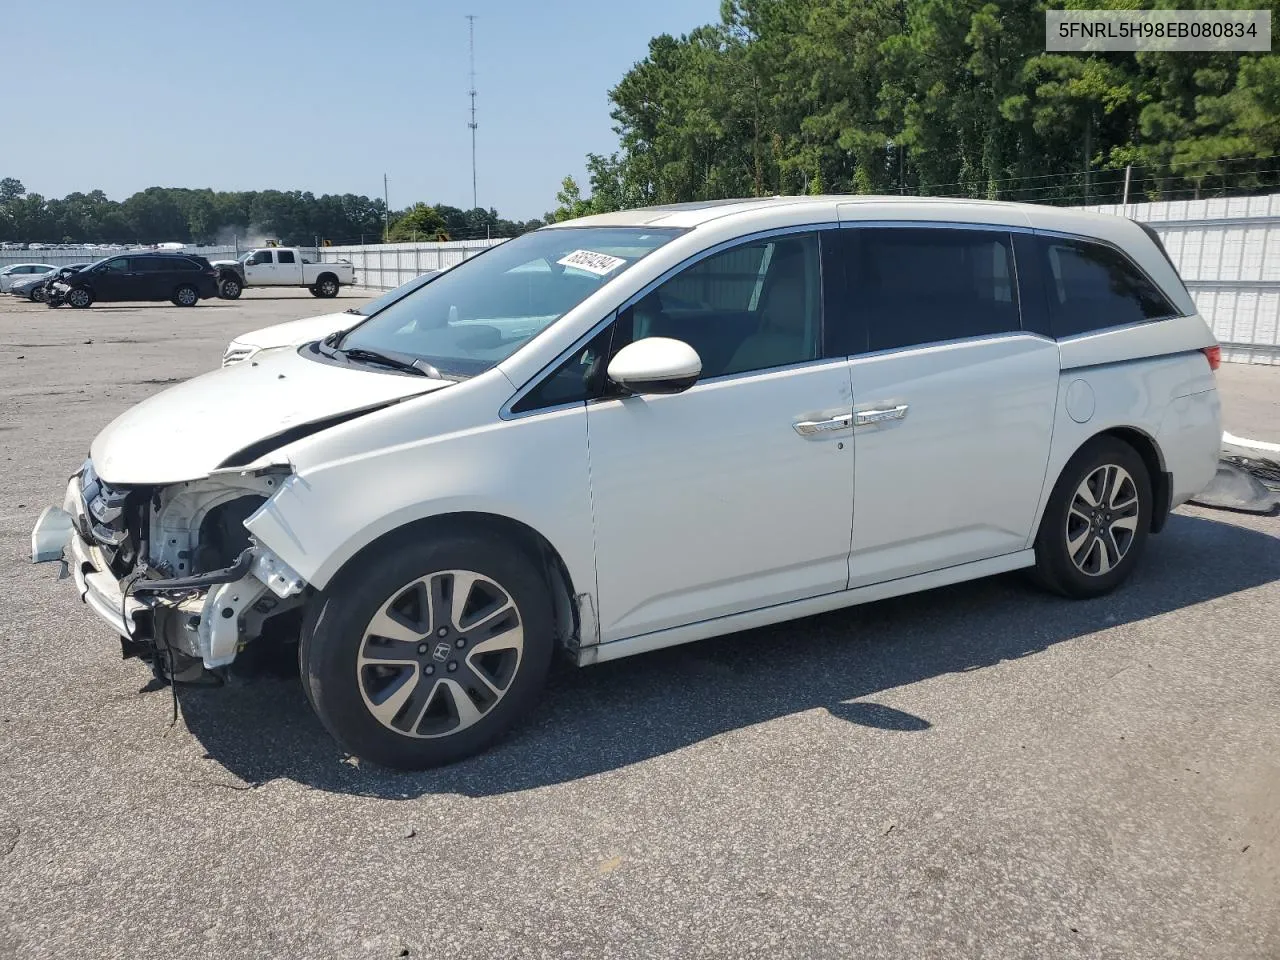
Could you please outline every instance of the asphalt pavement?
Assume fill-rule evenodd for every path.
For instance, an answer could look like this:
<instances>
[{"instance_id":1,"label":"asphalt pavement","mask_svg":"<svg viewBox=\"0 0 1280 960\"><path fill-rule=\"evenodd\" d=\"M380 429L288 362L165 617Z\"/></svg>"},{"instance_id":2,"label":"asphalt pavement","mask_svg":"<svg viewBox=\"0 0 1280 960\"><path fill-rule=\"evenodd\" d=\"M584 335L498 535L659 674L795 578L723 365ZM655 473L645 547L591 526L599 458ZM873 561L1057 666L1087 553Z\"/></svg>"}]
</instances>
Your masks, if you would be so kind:
<instances>
[{"instance_id":1,"label":"asphalt pavement","mask_svg":"<svg viewBox=\"0 0 1280 960\"><path fill-rule=\"evenodd\" d=\"M309 710L288 658L258 660L221 690L180 690L181 720L170 726L170 690L158 688L49 566L28 563L29 527L83 460L91 438L114 416L167 384L215 367L229 337L261 325L352 305L250 291L241 301L52 311L0 298L0 809L0 958L428 957L1111 958L1276 959L1280 947L1280 520L1182 507L1150 546L1136 577L1113 597L1077 604L1042 594L1017 574L951 587L583 669L558 668L536 714L496 750L444 770L408 775L364 766L341 754ZM1231 431L1253 436L1275 427L1280 368L1226 367L1220 376ZM157 444L196 443L217 424L197 423Z\"/></svg>"}]
</instances>

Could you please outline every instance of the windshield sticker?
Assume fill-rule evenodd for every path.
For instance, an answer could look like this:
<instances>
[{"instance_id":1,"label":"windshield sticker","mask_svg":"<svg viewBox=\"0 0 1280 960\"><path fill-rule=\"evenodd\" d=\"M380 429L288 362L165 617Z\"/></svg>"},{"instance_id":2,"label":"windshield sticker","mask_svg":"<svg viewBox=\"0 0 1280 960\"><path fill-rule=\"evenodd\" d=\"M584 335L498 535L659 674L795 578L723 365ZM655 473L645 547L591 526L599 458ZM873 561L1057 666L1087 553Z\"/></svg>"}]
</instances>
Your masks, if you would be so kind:
<instances>
[{"instance_id":1,"label":"windshield sticker","mask_svg":"<svg viewBox=\"0 0 1280 960\"><path fill-rule=\"evenodd\" d=\"M557 264L582 270L597 276L605 276L627 262L625 259L587 250L578 249L558 260Z\"/></svg>"}]
</instances>

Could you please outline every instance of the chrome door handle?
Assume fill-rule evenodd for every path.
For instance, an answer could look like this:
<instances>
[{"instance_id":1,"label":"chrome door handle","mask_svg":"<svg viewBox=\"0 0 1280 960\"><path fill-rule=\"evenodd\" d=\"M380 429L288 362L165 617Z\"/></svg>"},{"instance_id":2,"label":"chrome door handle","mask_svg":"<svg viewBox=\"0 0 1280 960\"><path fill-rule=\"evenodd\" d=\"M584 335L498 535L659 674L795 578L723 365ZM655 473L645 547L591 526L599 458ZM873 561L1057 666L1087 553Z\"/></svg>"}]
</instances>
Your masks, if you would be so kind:
<instances>
[{"instance_id":1,"label":"chrome door handle","mask_svg":"<svg viewBox=\"0 0 1280 960\"><path fill-rule=\"evenodd\" d=\"M892 420L901 420L905 418L909 408L909 404L899 404L893 407L888 408L857 411L855 423L858 427Z\"/></svg>"},{"instance_id":2,"label":"chrome door handle","mask_svg":"<svg viewBox=\"0 0 1280 960\"><path fill-rule=\"evenodd\" d=\"M824 420L811 421L809 420L796 422L792 425L796 432L802 436L812 436L850 428L853 418L853 414L843 414Z\"/></svg>"}]
</instances>

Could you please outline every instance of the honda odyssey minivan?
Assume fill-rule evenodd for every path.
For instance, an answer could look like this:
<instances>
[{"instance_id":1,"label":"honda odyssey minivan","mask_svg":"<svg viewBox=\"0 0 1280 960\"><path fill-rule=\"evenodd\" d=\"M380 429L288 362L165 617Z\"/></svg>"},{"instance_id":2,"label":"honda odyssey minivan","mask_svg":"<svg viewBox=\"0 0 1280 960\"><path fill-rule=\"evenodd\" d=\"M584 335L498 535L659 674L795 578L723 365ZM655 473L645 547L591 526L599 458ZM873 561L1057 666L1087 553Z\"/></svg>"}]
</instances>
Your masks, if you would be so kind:
<instances>
[{"instance_id":1,"label":"honda odyssey minivan","mask_svg":"<svg viewBox=\"0 0 1280 960\"><path fill-rule=\"evenodd\" d=\"M898 197L794 197L675 205L600 215L545 227L492 248L322 341L277 346L164 391L123 414L98 435L59 507L45 510L31 535L34 561L66 558L82 601L165 677L202 680L296 621L303 686L325 726L350 752L383 765L421 769L482 750L531 707L556 652L582 665L1025 567L1066 598L1098 597L1122 584L1170 513L1214 476L1220 436L1216 343L1154 234L1131 220L1040 206Z\"/></svg>"}]
</instances>

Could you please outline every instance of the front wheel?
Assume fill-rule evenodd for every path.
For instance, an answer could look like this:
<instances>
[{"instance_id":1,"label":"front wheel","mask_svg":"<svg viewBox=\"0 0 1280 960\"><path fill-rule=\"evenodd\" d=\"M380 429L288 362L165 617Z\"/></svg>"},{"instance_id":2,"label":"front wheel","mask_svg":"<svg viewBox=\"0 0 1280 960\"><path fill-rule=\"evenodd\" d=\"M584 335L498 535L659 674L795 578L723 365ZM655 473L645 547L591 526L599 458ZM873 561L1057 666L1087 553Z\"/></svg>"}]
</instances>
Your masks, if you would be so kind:
<instances>
[{"instance_id":1,"label":"front wheel","mask_svg":"<svg viewBox=\"0 0 1280 960\"><path fill-rule=\"evenodd\" d=\"M1104 436L1092 440L1074 455L1063 470L1047 504L1035 545L1036 573L1045 586L1073 598L1090 598L1110 592L1130 576L1140 557L1149 534L1153 505L1152 483L1145 463L1133 448L1117 438Z\"/></svg>"},{"instance_id":2,"label":"front wheel","mask_svg":"<svg viewBox=\"0 0 1280 960\"><path fill-rule=\"evenodd\" d=\"M532 706L545 678L555 645L552 614L544 581L523 551L494 536L454 534L407 542L340 576L316 600L304 630L299 652L302 677L320 720L342 745L361 758L392 768L422 769L452 762L485 749Z\"/></svg>"},{"instance_id":3,"label":"front wheel","mask_svg":"<svg viewBox=\"0 0 1280 960\"><path fill-rule=\"evenodd\" d=\"M45 302L47 299L47 292L43 286L37 286L30 291L29 298L32 302Z\"/></svg>"},{"instance_id":4,"label":"front wheel","mask_svg":"<svg viewBox=\"0 0 1280 960\"><path fill-rule=\"evenodd\" d=\"M242 292L242 285L238 279L234 278L227 278L220 281L218 293L221 298L228 299L238 299Z\"/></svg>"},{"instance_id":5,"label":"front wheel","mask_svg":"<svg viewBox=\"0 0 1280 960\"><path fill-rule=\"evenodd\" d=\"M193 307L198 303L199 295L195 287L185 284L180 286L176 289L172 298L172 302L176 305L184 307Z\"/></svg>"},{"instance_id":6,"label":"front wheel","mask_svg":"<svg viewBox=\"0 0 1280 960\"><path fill-rule=\"evenodd\" d=\"M74 308L81 309L87 308L93 303L93 295L89 290L83 287L75 287L65 293L65 301Z\"/></svg>"}]
</instances>

